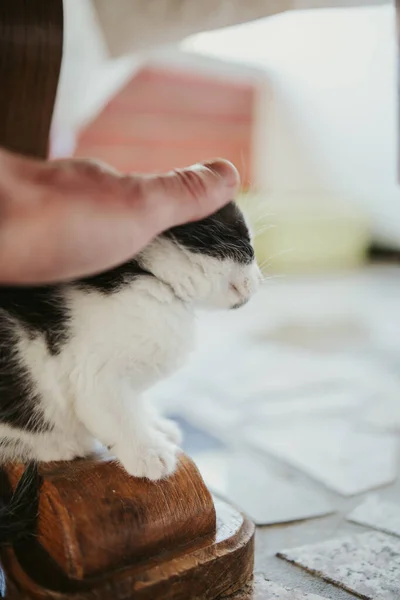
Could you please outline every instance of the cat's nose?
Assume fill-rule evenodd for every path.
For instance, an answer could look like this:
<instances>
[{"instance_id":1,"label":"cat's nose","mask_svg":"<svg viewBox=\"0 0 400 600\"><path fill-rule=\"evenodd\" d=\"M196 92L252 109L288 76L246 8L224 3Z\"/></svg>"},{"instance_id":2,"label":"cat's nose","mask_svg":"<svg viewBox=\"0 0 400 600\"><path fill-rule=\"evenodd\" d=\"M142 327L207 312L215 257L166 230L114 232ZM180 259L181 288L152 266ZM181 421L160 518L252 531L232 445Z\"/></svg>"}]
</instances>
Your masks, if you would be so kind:
<instances>
[{"instance_id":1,"label":"cat's nose","mask_svg":"<svg viewBox=\"0 0 400 600\"><path fill-rule=\"evenodd\" d=\"M254 264L244 272L242 271L235 274L229 285L230 307L235 309L245 305L259 288L260 284L260 272L256 264Z\"/></svg>"},{"instance_id":2,"label":"cat's nose","mask_svg":"<svg viewBox=\"0 0 400 600\"><path fill-rule=\"evenodd\" d=\"M249 298L245 298L247 299L244 299L235 304L230 307L232 309L238 309L245 305L248 302Z\"/></svg>"},{"instance_id":3,"label":"cat's nose","mask_svg":"<svg viewBox=\"0 0 400 600\"><path fill-rule=\"evenodd\" d=\"M233 299L232 298L231 308L234 309L240 308L242 306L247 303L251 295L249 288L249 282L246 278L241 284L236 283L232 283L228 286L232 295Z\"/></svg>"}]
</instances>

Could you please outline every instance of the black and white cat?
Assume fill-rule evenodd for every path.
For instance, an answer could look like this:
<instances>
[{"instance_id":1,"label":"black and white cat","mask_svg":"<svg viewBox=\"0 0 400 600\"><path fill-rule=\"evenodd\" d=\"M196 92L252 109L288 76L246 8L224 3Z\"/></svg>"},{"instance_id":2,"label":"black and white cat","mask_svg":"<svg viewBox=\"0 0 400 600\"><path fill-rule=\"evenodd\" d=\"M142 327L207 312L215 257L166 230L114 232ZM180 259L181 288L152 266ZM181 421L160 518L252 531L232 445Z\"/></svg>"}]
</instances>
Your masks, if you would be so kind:
<instances>
[{"instance_id":1,"label":"black and white cat","mask_svg":"<svg viewBox=\"0 0 400 600\"><path fill-rule=\"evenodd\" d=\"M0 287L0 461L19 460L24 462L66 460L91 454L97 441L109 448L130 475L157 480L174 472L180 437L178 427L172 422L161 417L141 396L155 383L171 374L181 366L194 344L195 307L236 308L247 302L257 289L261 280L244 215L233 201L213 215L200 221L176 227L160 235L132 260L102 274L65 284L32 288Z\"/></svg>"}]
</instances>

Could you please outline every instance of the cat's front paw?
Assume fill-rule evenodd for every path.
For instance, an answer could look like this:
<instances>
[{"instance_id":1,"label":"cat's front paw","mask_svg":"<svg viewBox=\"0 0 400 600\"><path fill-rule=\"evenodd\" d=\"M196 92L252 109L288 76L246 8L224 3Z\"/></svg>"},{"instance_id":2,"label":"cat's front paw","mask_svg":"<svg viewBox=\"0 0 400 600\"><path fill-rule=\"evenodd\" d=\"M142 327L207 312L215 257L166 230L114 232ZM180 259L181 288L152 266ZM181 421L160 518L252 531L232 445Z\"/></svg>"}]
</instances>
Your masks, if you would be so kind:
<instances>
[{"instance_id":1,"label":"cat's front paw","mask_svg":"<svg viewBox=\"0 0 400 600\"><path fill-rule=\"evenodd\" d=\"M114 450L116 456L122 465L129 474L136 477L149 479L155 481L166 478L176 470L177 462L177 456L179 449L162 431L155 430L145 438L141 440L133 446L127 448L115 447Z\"/></svg>"},{"instance_id":2,"label":"cat's front paw","mask_svg":"<svg viewBox=\"0 0 400 600\"><path fill-rule=\"evenodd\" d=\"M154 426L166 436L174 445L180 446L182 442L182 433L177 423L170 419L164 418L158 416L154 422Z\"/></svg>"}]
</instances>

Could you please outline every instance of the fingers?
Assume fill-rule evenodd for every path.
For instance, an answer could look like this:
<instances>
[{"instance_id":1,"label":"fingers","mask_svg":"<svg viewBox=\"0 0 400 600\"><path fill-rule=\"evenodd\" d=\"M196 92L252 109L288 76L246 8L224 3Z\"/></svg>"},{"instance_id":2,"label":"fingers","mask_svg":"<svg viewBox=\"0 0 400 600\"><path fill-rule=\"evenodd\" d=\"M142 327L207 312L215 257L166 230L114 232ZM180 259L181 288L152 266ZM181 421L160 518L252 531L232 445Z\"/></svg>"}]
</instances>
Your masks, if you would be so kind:
<instances>
[{"instance_id":1,"label":"fingers","mask_svg":"<svg viewBox=\"0 0 400 600\"><path fill-rule=\"evenodd\" d=\"M201 219L215 211L234 198L239 186L239 175L235 167L227 161L220 159L182 169L178 169L168 174L145 177L136 176L127 179L126 184L127 188L126 192L128 201L132 203L133 215L152 236L173 226L186 222Z\"/></svg>"},{"instance_id":2,"label":"fingers","mask_svg":"<svg viewBox=\"0 0 400 600\"><path fill-rule=\"evenodd\" d=\"M0 198L0 207L3 217L0 223L0 283L42 284L82 277L108 269L130 259L163 230L185 222L200 219L215 211L233 198L239 185L239 176L234 166L223 160L217 160L162 175L152 176L135 175L123 176L100 165L74 160L43 164L17 159L16 177L12 177L13 168L8 168L7 191Z\"/></svg>"}]
</instances>

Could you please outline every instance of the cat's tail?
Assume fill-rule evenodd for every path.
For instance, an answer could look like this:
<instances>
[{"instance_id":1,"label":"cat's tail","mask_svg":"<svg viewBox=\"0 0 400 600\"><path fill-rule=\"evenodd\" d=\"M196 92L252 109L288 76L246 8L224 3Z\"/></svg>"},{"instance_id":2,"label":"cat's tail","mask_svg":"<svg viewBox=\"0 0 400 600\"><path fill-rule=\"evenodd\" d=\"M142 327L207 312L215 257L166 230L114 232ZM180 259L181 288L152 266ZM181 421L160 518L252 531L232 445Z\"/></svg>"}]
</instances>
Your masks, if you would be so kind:
<instances>
[{"instance_id":1,"label":"cat's tail","mask_svg":"<svg viewBox=\"0 0 400 600\"><path fill-rule=\"evenodd\" d=\"M36 462L30 462L26 467L9 501L8 502L0 498L0 546L8 545L12 545L34 534L37 520L39 500L40 482L40 477L38 471L38 467Z\"/></svg>"}]
</instances>

